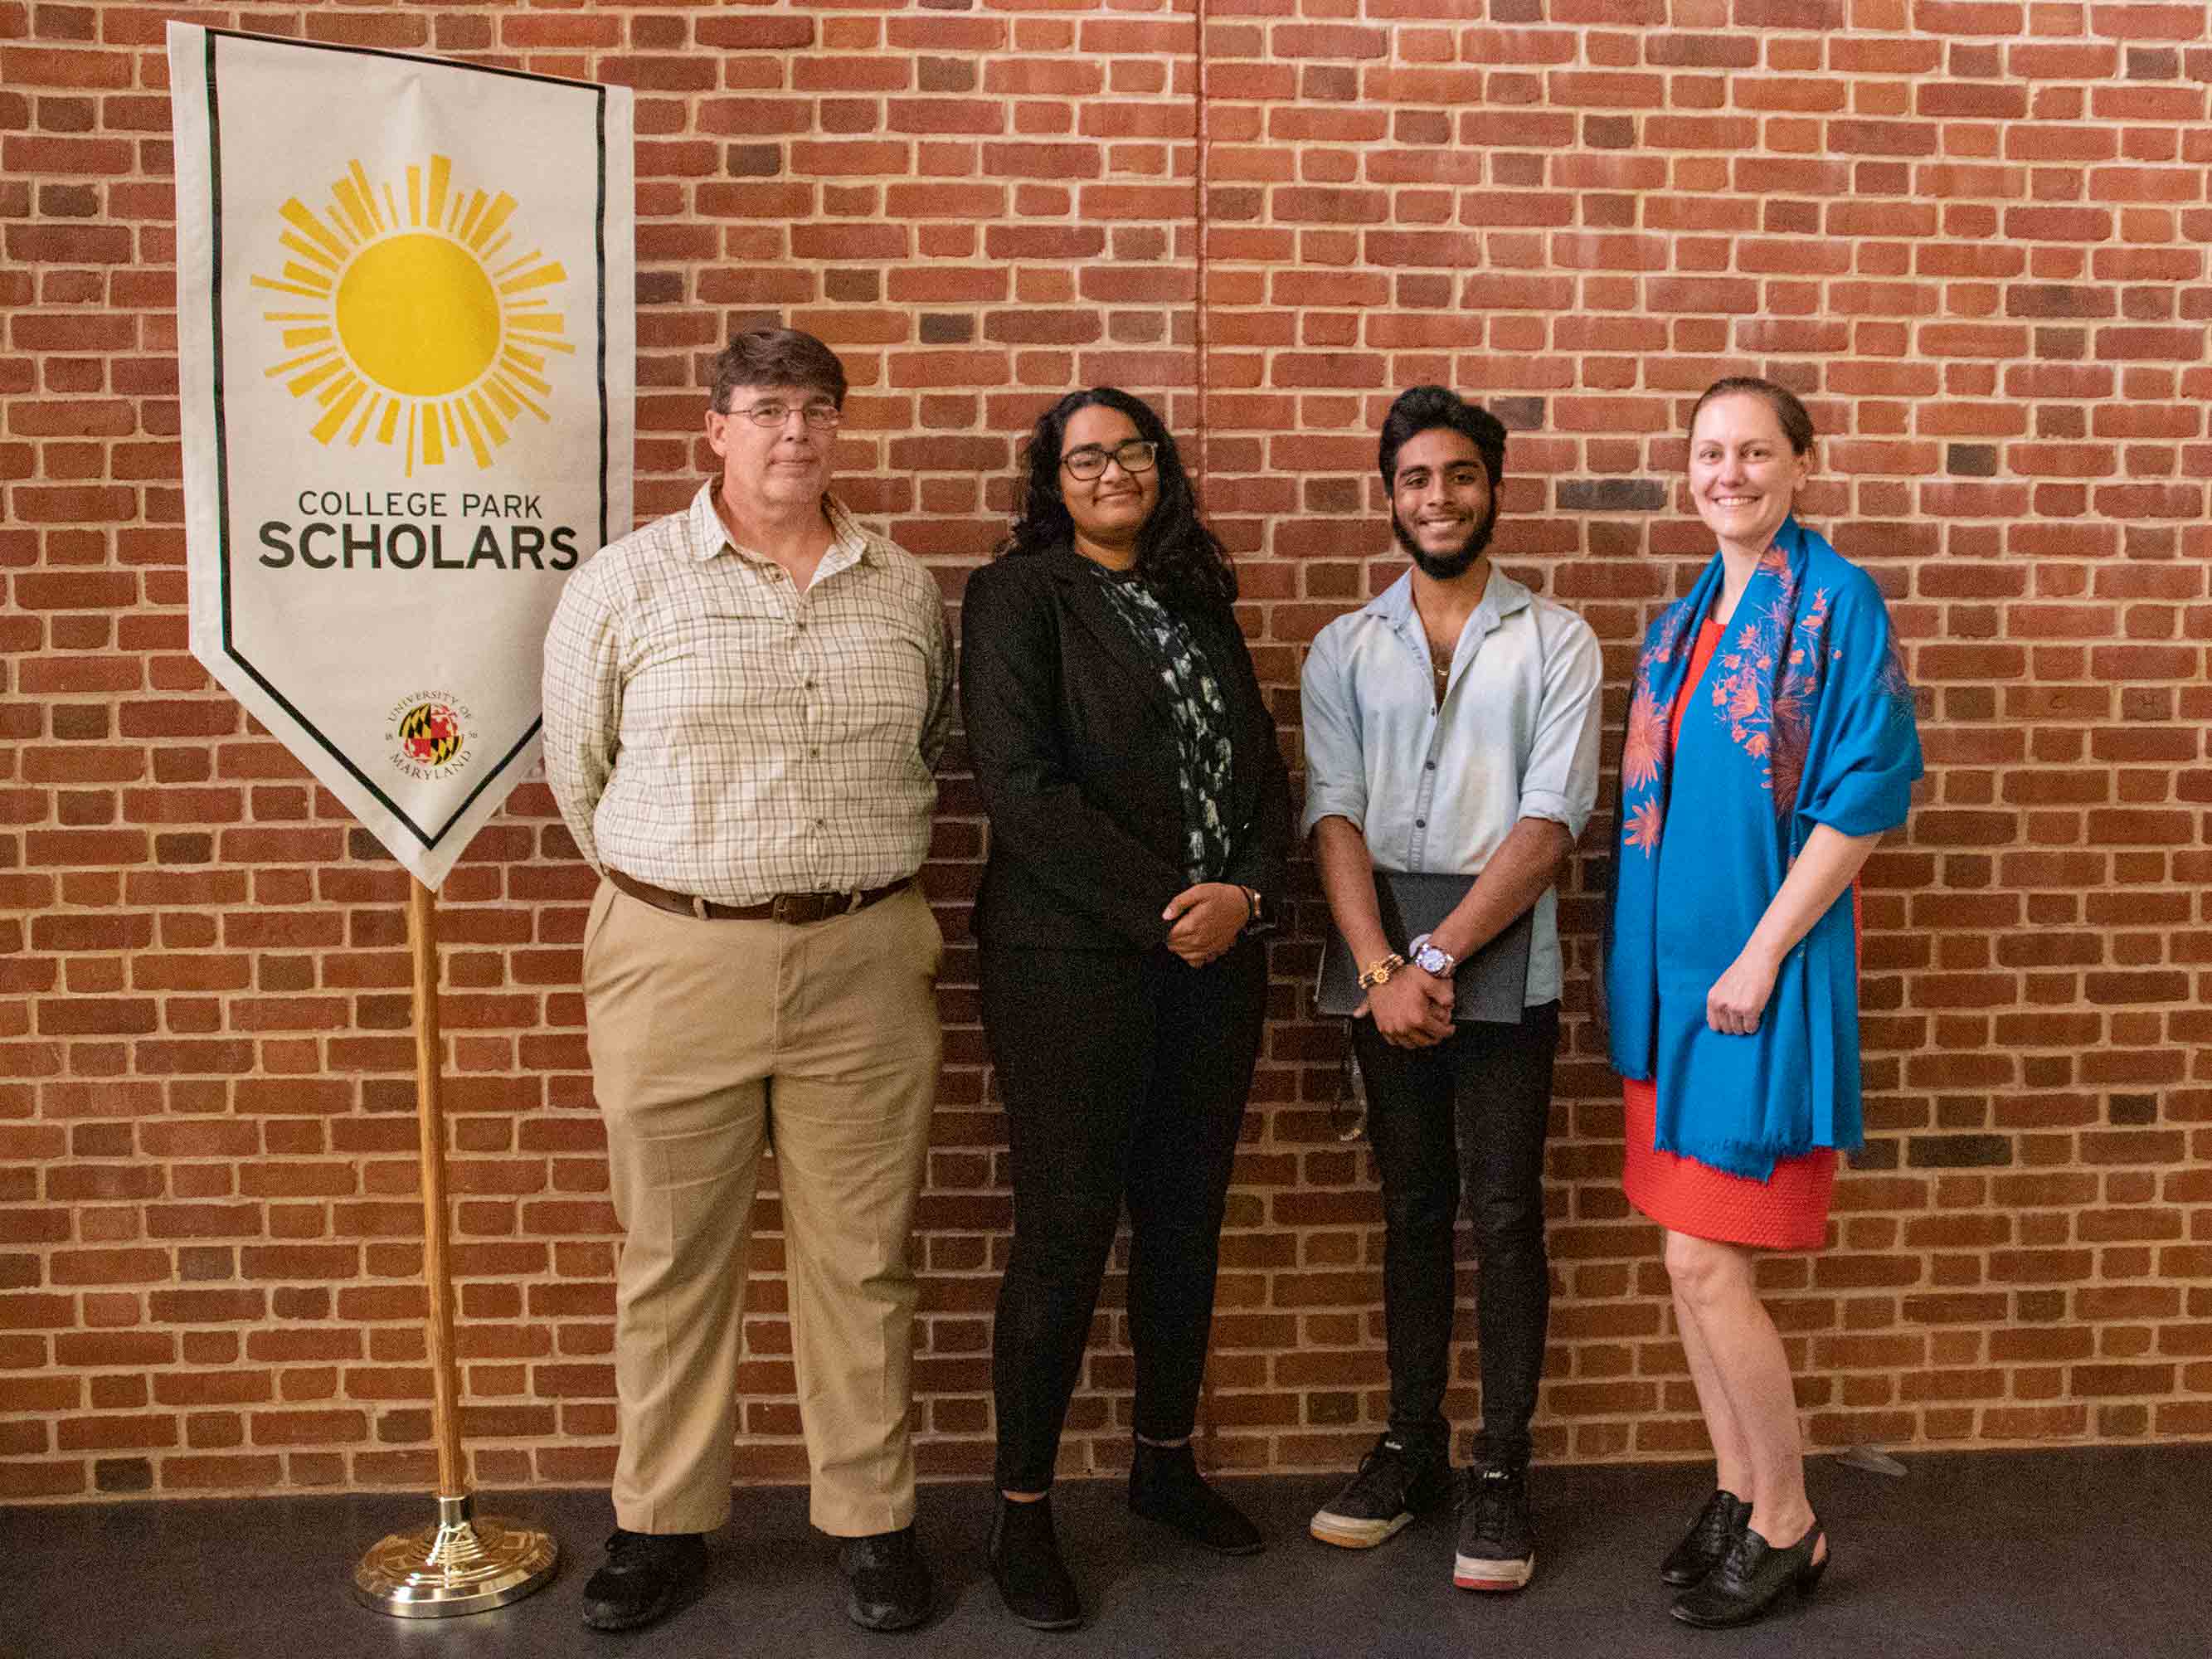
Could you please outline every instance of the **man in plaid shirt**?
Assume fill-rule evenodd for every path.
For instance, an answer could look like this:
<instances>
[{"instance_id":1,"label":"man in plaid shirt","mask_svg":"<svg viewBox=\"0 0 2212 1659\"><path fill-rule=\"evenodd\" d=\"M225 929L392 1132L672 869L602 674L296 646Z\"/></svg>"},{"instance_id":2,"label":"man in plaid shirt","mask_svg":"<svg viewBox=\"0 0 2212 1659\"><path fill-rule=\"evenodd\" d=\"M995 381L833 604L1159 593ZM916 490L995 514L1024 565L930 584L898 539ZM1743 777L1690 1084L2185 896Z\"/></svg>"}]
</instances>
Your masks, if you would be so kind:
<instances>
[{"instance_id":1,"label":"man in plaid shirt","mask_svg":"<svg viewBox=\"0 0 2212 1659\"><path fill-rule=\"evenodd\" d=\"M927 851L937 762L951 718L951 656L935 581L908 554L856 523L827 489L847 379L835 354L808 334L775 328L738 334L716 359L705 434L721 466L687 507L611 544L580 568L566 587L545 643L544 735L549 782L581 854L603 876L584 931L583 984L596 1094L606 1124L613 1199L626 1236L617 1277L617 1372L621 1441L608 1560L585 1587L585 1623L608 1631L647 1624L694 1595L704 1578L704 1537L728 1516L749 1229L762 1151L776 1152L799 1409L812 1474L811 1521L839 1540L853 1620L872 1629L903 1629L927 1616L931 1582L915 1541L909 1373L915 1283L907 1249L941 1054L933 988L943 938L914 879Z\"/></svg>"}]
</instances>

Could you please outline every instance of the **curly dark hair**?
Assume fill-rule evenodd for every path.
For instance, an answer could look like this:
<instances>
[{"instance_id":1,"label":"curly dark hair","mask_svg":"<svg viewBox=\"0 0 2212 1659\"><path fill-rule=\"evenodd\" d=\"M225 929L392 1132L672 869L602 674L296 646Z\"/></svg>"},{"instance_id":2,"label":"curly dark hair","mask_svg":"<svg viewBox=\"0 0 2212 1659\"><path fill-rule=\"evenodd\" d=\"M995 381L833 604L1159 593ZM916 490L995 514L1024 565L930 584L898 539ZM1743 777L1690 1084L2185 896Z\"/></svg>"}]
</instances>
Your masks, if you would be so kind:
<instances>
[{"instance_id":1,"label":"curly dark hair","mask_svg":"<svg viewBox=\"0 0 2212 1659\"><path fill-rule=\"evenodd\" d=\"M1378 469L1386 489L1395 489L1397 454L1405 444L1428 429L1444 428L1458 432L1474 443L1485 466L1493 496L1501 483L1508 438L1505 428L1494 415L1442 386L1426 385L1407 389L1394 401L1382 428L1378 446Z\"/></svg>"},{"instance_id":2,"label":"curly dark hair","mask_svg":"<svg viewBox=\"0 0 2212 1659\"><path fill-rule=\"evenodd\" d=\"M1164 600L1199 610L1226 610L1238 595L1235 569L1220 540L1200 521L1199 503L1172 437L1157 414L1143 401L1116 388L1101 386L1069 393L1039 416L1025 445L1027 465L1014 524L998 551L1001 556L1032 554L1073 544L1073 526L1060 489L1060 455L1066 427L1078 410L1098 404L1127 416L1142 439L1155 445L1158 492L1155 507L1138 534L1136 572L1138 578Z\"/></svg>"}]
</instances>

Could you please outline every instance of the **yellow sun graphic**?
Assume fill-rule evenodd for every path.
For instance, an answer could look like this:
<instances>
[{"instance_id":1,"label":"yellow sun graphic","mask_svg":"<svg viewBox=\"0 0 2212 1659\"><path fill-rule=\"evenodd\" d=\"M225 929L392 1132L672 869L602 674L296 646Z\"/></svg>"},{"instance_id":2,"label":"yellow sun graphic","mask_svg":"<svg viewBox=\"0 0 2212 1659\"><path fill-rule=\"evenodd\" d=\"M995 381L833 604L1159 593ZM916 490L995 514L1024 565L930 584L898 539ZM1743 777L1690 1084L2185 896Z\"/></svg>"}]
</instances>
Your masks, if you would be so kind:
<instances>
[{"instance_id":1,"label":"yellow sun graphic","mask_svg":"<svg viewBox=\"0 0 2212 1659\"><path fill-rule=\"evenodd\" d=\"M483 468L523 410L547 422L546 353L573 353L562 317L542 291L567 279L564 268L537 250L510 258L507 224L518 204L508 193L453 188L450 158L433 154L428 167L405 167L404 205L392 179L375 189L359 160L331 188L331 203L320 217L294 197L279 211L289 227L277 239L291 254L277 276L252 275L252 287L313 301L313 309L264 312L289 356L264 372L319 408L311 435L327 447L343 431L351 447L373 432L377 442L404 447L405 472L444 464L465 446Z\"/></svg>"}]
</instances>

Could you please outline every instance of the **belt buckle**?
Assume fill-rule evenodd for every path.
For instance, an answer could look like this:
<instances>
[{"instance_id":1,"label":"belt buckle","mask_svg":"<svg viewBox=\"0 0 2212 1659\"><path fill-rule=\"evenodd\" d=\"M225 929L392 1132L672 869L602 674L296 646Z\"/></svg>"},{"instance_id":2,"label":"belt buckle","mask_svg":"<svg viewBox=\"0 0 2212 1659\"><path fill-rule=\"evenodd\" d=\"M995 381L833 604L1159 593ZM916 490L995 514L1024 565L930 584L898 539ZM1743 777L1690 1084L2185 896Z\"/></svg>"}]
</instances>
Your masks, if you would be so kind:
<instances>
[{"instance_id":1,"label":"belt buckle","mask_svg":"<svg viewBox=\"0 0 2212 1659\"><path fill-rule=\"evenodd\" d=\"M787 925L809 925L818 921L832 913L832 905L844 896L823 892L805 892L777 895L773 901L772 919Z\"/></svg>"},{"instance_id":2,"label":"belt buckle","mask_svg":"<svg viewBox=\"0 0 2212 1659\"><path fill-rule=\"evenodd\" d=\"M777 895L772 902L774 920L789 925L810 925L836 915L848 915L860 908L864 894L859 889L849 893L829 890Z\"/></svg>"}]
</instances>

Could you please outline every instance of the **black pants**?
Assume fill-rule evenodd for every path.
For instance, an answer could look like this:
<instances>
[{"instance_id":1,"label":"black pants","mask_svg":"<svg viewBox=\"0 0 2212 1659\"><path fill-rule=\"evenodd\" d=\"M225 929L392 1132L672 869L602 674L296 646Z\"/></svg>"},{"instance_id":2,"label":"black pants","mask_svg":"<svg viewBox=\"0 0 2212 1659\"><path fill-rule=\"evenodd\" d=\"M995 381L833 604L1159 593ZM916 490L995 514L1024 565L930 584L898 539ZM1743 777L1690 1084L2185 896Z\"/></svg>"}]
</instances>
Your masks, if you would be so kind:
<instances>
[{"instance_id":1,"label":"black pants","mask_svg":"<svg viewBox=\"0 0 2212 1659\"><path fill-rule=\"evenodd\" d=\"M1353 1022L1353 1040L1368 1091L1368 1130L1380 1173L1386 1221L1384 1293L1392 1431L1413 1441L1438 1443L1449 1436L1442 1406L1448 1380L1455 1298L1454 1235L1462 1186L1469 1193L1479 1264L1478 1323L1482 1424L1476 1458L1525 1462L1544 1358L1550 1297L1543 1211L1543 1153L1560 1022L1557 1001L1528 1009L1520 1025L1468 1024L1433 1048L1402 1049L1382 1042L1370 1019Z\"/></svg>"},{"instance_id":2,"label":"black pants","mask_svg":"<svg viewBox=\"0 0 2212 1659\"><path fill-rule=\"evenodd\" d=\"M1038 1492L1050 1486L1061 1431L1125 1198L1133 1231L1127 1297L1134 1368L1134 1432L1150 1440L1176 1441L1193 1432L1211 1322L1224 1200L1264 1017L1267 985L1262 947L1245 939L1206 968L1192 969L1166 951L1091 952L987 945L981 956L981 1018L1009 1115L1015 1219L1011 1255L998 1300L993 1368L998 1426L997 1480L1003 1490Z\"/></svg>"}]
</instances>

